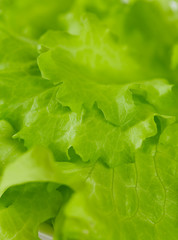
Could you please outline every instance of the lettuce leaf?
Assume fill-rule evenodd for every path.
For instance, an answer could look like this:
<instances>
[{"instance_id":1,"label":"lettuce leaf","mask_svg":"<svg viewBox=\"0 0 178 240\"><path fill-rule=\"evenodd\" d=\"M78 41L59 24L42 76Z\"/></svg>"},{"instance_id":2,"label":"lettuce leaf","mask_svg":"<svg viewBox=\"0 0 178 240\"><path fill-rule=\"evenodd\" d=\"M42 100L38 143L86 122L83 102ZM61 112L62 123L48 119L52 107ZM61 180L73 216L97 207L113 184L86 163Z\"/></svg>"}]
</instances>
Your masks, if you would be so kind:
<instances>
[{"instance_id":1,"label":"lettuce leaf","mask_svg":"<svg viewBox=\"0 0 178 240\"><path fill-rule=\"evenodd\" d=\"M96 240L105 239L142 239L143 237L149 239L176 239L177 235L177 229L176 225L177 219L177 160L177 152L174 147L178 141L176 139L173 147L171 143L173 139L177 138L177 124L169 126L159 138L159 135L147 139L140 150L137 152L134 163L126 163L114 168L110 169L105 168L102 164L96 163L88 176L86 181L87 187L74 194L67 205L63 208L57 218L54 226L56 230L55 239L92 239ZM169 168L167 164L168 159L172 159L169 163ZM159 119L156 124L160 124Z\"/></svg>"},{"instance_id":2,"label":"lettuce leaf","mask_svg":"<svg viewBox=\"0 0 178 240\"><path fill-rule=\"evenodd\" d=\"M47 220L55 217L59 209L62 202L62 197L59 191L55 189L51 190L47 190L47 184L36 183L34 184L24 185L17 187L12 188L5 193L1 199L0 204L0 235L1 239L23 239L21 240L29 239L31 240L38 239L38 229L40 224Z\"/></svg>"},{"instance_id":3,"label":"lettuce leaf","mask_svg":"<svg viewBox=\"0 0 178 240\"><path fill-rule=\"evenodd\" d=\"M156 0L152 1L142 0L120 1L112 0L69 0L63 1L53 0L49 1L35 0L1 0L0 5L0 240L35 240L43 238L41 225L52 230L54 240L140 240L144 239L157 240L177 240L177 221L178 203L177 198L178 128L177 124L178 84L177 78L178 34L178 1Z\"/></svg>"},{"instance_id":4,"label":"lettuce leaf","mask_svg":"<svg viewBox=\"0 0 178 240\"><path fill-rule=\"evenodd\" d=\"M0 4L1 12L1 22L0 26L10 33L21 37L25 39L30 39L35 40L39 38L43 33L49 29L58 29L60 26L58 19L59 14L65 13L69 9L73 2L73 0L68 0L64 2L61 0L57 1L55 0L49 1L45 0L31 0L33 1L25 0L11 0L5 1L7 0L2 0Z\"/></svg>"}]
</instances>

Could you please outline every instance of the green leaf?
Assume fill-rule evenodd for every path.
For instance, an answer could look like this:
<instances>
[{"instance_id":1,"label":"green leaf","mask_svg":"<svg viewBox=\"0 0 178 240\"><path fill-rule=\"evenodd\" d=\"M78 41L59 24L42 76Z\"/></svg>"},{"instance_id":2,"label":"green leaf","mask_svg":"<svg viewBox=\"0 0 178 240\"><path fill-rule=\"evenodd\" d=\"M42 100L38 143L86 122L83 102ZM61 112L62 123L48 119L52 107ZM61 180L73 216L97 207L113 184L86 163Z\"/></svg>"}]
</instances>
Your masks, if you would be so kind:
<instances>
[{"instance_id":1,"label":"green leaf","mask_svg":"<svg viewBox=\"0 0 178 240\"><path fill-rule=\"evenodd\" d=\"M158 140L158 136L149 138L145 141L143 146L137 153L135 157L135 162L129 163L124 163L112 169L104 167L101 163L94 164L92 170L86 180L86 187L75 193L67 204L61 210L55 222L55 235L54 239L82 239L87 240L92 239L96 240L105 239L115 239L117 238L126 240L131 239L135 240L145 238L154 240L157 239L176 239L177 227L176 229L178 203L176 199L177 193L177 150L175 150L177 131L177 124L169 126ZM169 158L171 160L168 167L167 162Z\"/></svg>"},{"instance_id":2,"label":"green leaf","mask_svg":"<svg viewBox=\"0 0 178 240\"><path fill-rule=\"evenodd\" d=\"M8 240L12 239L16 240L20 239L24 240L28 239L31 240L38 239L38 229L40 224L45 221L49 219L54 218L57 214L62 202L62 196L60 192L55 189L49 191L46 184L28 184L26 185L12 188L3 195L0 200L0 238L3 240Z\"/></svg>"},{"instance_id":3,"label":"green leaf","mask_svg":"<svg viewBox=\"0 0 178 240\"><path fill-rule=\"evenodd\" d=\"M83 183L83 181L87 175L90 170L91 166L89 165L86 166L82 164L78 165L74 163L60 162L55 162L52 153L48 150L44 148L40 147L36 147L21 156L11 163L8 164L4 170L1 178L0 185L1 186L0 193L1 195L9 188L16 185L19 185L31 182L50 182L62 184L69 186L75 190L80 187Z\"/></svg>"},{"instance_id":4,"label":"green leaf","mask_svg":"<svg viewBox=\"0 0 178 240\"><path fill-rule=\"evenodd\" d=\"M12 139L12 136L15 132L11 125L7 122L2 120L0 122L0 176L8 163L12 162L22 154L24 153L25 149L22 143L21 143L17 140Z\"/></svg>"},{"instance_id":5,"label":"green leaf","mask_svg":"<svg viewBox=\"0 0 178 240\"><path fill-rule=\"evenodd\" d=\"M178 100L177 69L178 9L177 1L157 0L153 1L141 0L122 1L112 0L50 0L0 0L0 7L0 208L0 240L37 240L41 224L48 225L54 232L54 240L121 240L177 240L177 214L178 210L177 191L177 137L178 133L177 120L178 115L177 104Z\"/></svg>"},{"instance_id":6,"label":"green leaf","mask_svg":"<svg viewBox=\"0 0 178 240\"><path fill-rule=\"evenodd\" d=\"M40 37L43 33L49 29L57 29L61 27L58 20L58 15L63 13L67 11L70 7L74 0L68 0L64 2L60 0L59 1L53 0L50 1L46 0L34 0L30 1L26 0L19 0L15 1L11 0L5 1L7 0L2 0L0 4L1 12L0 20L2 27L16 35L21 36L27 38L35 39Z\"/></svg>"}]
</instances>

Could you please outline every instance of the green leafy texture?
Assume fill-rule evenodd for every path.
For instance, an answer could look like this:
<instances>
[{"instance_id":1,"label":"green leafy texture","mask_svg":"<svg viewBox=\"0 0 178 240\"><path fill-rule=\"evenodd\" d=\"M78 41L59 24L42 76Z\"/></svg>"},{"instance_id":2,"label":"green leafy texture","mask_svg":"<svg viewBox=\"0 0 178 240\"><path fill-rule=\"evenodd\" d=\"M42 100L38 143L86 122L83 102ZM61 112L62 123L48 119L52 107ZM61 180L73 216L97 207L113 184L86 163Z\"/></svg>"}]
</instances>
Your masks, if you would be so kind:
<instances>
[{"instance_id":1,"label":"green leafy texture","mask_svg":"<svg viewBox=\"0 0 178 240\"><path fill-rule=\"evenodd\" d=\"M71 113L68 108L63 108L56 100L56 94L58 91L58 86L51 88L32 99L31 100L29 106L23 119L23 125L19 132L12 137L16 138L20 138L25 140L25 146L30 147L37 145L35 144L41 145L45 147L49 147L55 154L57 160L66 160L67 158L64 153L66 153L71 146L70 145L72 140L75 136L75 129L80 124L80 120L75 113Z\"/></svg>"},{"instance_id":2,"label":"green leafy texture","mask_svg":"<svg viewBox=\"0 0 178 240\"><path fill-rule=\"evenodd\" d=\"M164 76L172 80L170 72L171 53L173 46L177 40L177 19L173 20L172 21L174 13L170 7L165 11L157 1L151 1L153 2L145 1L136 1L130 8L127 15L125 16L124 31L123 35L127 44L131 45L134 51L135 57L142 61L142 66L146 67L148 66L151 75L154 76L154 75L162 77ZM165 31L167 33L165 36Z\"/></svg>"},{"instance_id":3,"label":"green leafy texture","mask_svg":"<svg viewBox=\"0 0 178 240\"><path fill-rule=\"evenodd\" d=\"M143 72L144 70L144 78L158 78L156 77L168 78L175 83L175 76L170 67L172 49L177 40L178 18L178 5L177 1L161 0L149 1L145 0L119 1L88 1L78 0L73 6L70 11L71 14L67 13L61 16L61 22L64 22L66 26L65 30L73 34L81 35L80 34L82 30L82 25L80 20L81 16L84 12L95 14L100 21L119 37L119 42L127 46L129 52L140 67ZM167 33L165 37L165 32Z\"/></svg>"},{"instance_id":4,"label":"green leafy texture","mask_svg":"<svg viewBox=\"0 0 178 240\"><path fill-rule=\"evenodd\" d=\"M15 132L11 125L7 122L2 120L0 122L0 161L0 176L8 163L12 162L22 154L24 153L25 149L23 145L23 144L16 140L14 140L13 141L12 136Z\"/></svg>"},{"instance_id":5,"label":"green leafy texture","mask_svg":"<svg viewBox=\"0 0 178 240\"><path fill-rule=\"evenodd\" d=\"M41 78L36 59L38 55L36 45L32 43L15 37L1 31L0 34L0 55L1 53L0 66L0 119L5 119L12 123L15 128L19 129L23 121L23 116L25 113L26 109L29 109L35 97L40 94L47 89L51 87L49 83Z\"/></svg>"},{"instance_id":6,"label":"green leafy texture","mask_svg":"<svg viewBox=\"0 0 178 240\"><path fill-rule=\"evenodd\" d=\"M83 13L92 14L93 14L105 24L110 27L116 19L116 16L120 15L122 20L122 12L123 10L126 14L125 9L127 9L127 4L124 3L124 1L110 0L104 0L106 1L98 0L76 0L69 11L69 12L62 14L59 18L59 19L61 23L62 21L64 30L72 34L77 35L80 33L82 27L81 25L80 18ZM120 23L118 22L118 23L120 27Z\"/></svg>"},{"instance_id":7,"label":"green leafy texture","mask_svg":"<svg viewBox=\"0 0 178 240\"><path fill-rule=\"evenodd\" d=\"M9 33L5 30L0 29L0 34L0 51L1 55L0 66L0 71L1 75L6 74L12 74L12 73L21 75L27 73L39 74L39 72L37 69L36 63L36 59L38 55L36 49L36 43L32 41L24 39L19 36L14 36L13 34Z\"/></svg>"},{"instance_id":8,"label":"green leafy texture","mask_svg":"<svg viewBox=\"0 0 178 240\"><path fill-rule=\"evenodd\" d=\"M13 128L6 121L1 121L0 124L1 134L0 138L1 146L0 150L1 152L1 167L0 192L1 196L0 201L0 237L2 240L19 239L38 239L38 228L40 224L47 220L56 216L59 209L64 200L65 195L62 190L61 194L56 188L63 184L69 186L75 190L79 189L84 183L86 177L91 170L91 166L79 165L68 163L61 163L55 162L51 152L41 147L37 147L26 153L25 154L23 145L16 140L11 139L14 132ZM45 182L42 184L38 184L35 182ZM50 181L51 185L45 183ZM23 185L17 188L16 185Z\"/></svg>"},{"instance_id":9,"label":"green leafy texture","mask_svg":"<svg viewBox=\"0 0 178 240\"><path fill-rule=\"evenodd\" d=\"M177 124L173 124L177 119L177 27L177 2L158 0L153 1L133 0L126 4L122 1L81 0L69 1L53 1L1 0L0 6L0 152L0 239L5 240L12 239L23 240L38 239L38 229L40 224L46 221L54 226L54 239L131 240L140 240L144 239L157 240L177 239L177 212L178 207L177 194ZM58 31L62 29L67 32Z\"/></svg>"},{"instance_id":10,"label":"green leafy texture","mask_svg":"<svg viewBox=\"0 0 178 240\"><path fill-rule=\"evenodd\" d=\"M83 184L84 180L91 168L91 166L80 163L56 162L52 154L49 150L42 147L35 147L30 150L26 152L22 144L12 138L14 131L10 124L4 121L1 121L0 124L1 133L0 137L1 147L0 149L1 153L1 164L0 193L1 196L10 187L31 182L50 182L67 185L76 190L78 188Z\"/></svg>"},{"instance_id":11,"label":"green leafy texture","mask_svg":"<svg viewBox=\"0 0 178 240\"><path fill-rule=\"evenodd\" d=\"M165 208L163 214L163 220L160 224L160 229L164 229L165 234L160 230L159 235L160 239L166 240L167 236L171 239L176 239L177 234L177 227L176 227L178 219L178 214L177 216L178 211L177 190L178 179L177 166L178 165L177 158L177 144L178 124L173 125L168 127L161 136L160 139L159 144L157 148L156 161L156 165L160 180L160 181L163 186L165 198L164 201Z\"/></svg>"},{"instance_id":12,"label":"green leafy texture","mask_svg":"<svg viewBox=\"0 0 178 240\"><path fill-rule=\"evenodd\" d=\"M174 114L176 108L173 101L171 90L172 86L163 80L157 80L141 83L127 84L123 84L119 77L119 68L117 74L113 76L114 71L112 69L107 73L102 73L100 69L107 69L111 59L110 53L105 51L106 47L99 51L100 56L103 61L89 62L85 63L85 59L92 60L93 56L96 61L97 48L91 48L87 56L88 46L98 44L102 35L97 34L86 38L85 30L87 34L92 32L85 28L82 34L78 37L58 32L48 32L41 40L44 47L52 49L40 55L38 62L43 76L55 83L61 83L59 90L56 95L56 99L63 105L68 107L80 116L84 107L88 112L95 104L101 110L104 116L103 120L99 120L103 117L84 115L82 122L76 125L76 129L72 129L73 137L70 144L81 157L85 161L89 160L94 161L101 158L111 166L119 164L125 158L132 160L134 150L140 147L144 139L156 134L153 118L155 114L160 114L170 115ZM28 129L24 129L16 135L24 139ZM88 44L81 48L81 40L82 36ZM93 70L95 75L99 69L98 77L92 74ZM106 58L108 61L107 65L104 64ZM113 61L118 63L118 59ZM111 37L112 42L114 45L114 41ZM106 38L106 44L109 45Z\"/></svg>"},{"instance_id":13,"label":"green leafy texture","mask_svg":"<svg viewBox=\"0 0 178 240\"><path fill-rule=\"evenodd\" d=\"M60 162L55 162L53 157L50 151L40 147L36 147L26 153L7 166L2 175L0 185L1 183L1 188L0 192L1 196L6 190L12 186L22 184L29 182L51 182L63 184L67 185L74 189L79 188L82 184L84 179L91 167L83 165L77 165L73 163Z\"/></svg>"},{"instance_id":14,"label":"green leafy texture","mask_svg":"<svg viewBox=\"0 0 178 240\"><path fill-rule=\"evenodd\" d=\"M119 164L124 161L133 161L134 151L140 147L145 139L155 135L157 131L154 118L157 114L155 110L159 109L162 114L170 113L171 109L167 111L167 107L165 103L166 109L161 110L161 102L152 99L152 95L162 95L164 100L164 94L168 95L167 99L169 99L169 95L171 92L171 86L161 81L154 81L155 93L153 91L151 82L144 85L136 84L126 91L126 96L121 95L117 105L123 104L123 109L119 108L120 114L120 126L115 126L106 121L102 113L95 105L90 112L84 112L78 115L72 111L72 113L67 109L65 110L61 108L60 104L56 103L56 93L51 99L51 95L44 94L43 97L36 99L32 107L26 115L24 121L24 126L19 132L14 135L15 138L22 138L25 142L25 146L29 148L37 144L40 144L46 147L50 147L59 160L62 153L66 153L70 159L68 152L71 147L73 147L76 153L81 157L83 161L89 161L94 162L100 158L102 158L108 165L113 166ZM151 88L150 104L144 99L143 95L145 94L144 87L147 89ZM160 92L158 92L156 85L157 83ZM144 107L145 111L141 112ZM155 107L151 106L155 103ZM168 116L167 118L174 119ZM149 101L149 96L147 98Z\"/></svg>"},{"instance_id":15,"label":"green leafy texture","mask_svg":"<svg viewBox=\"0 0 178 240\"><path fill-rule=\"evenodd\" d=\"M1 24L0 26L16 35L19 35L23 37L34 39L40 37L43 33L49 29L56 29L60 28L60 25L58 19L59 14L66 12L70 7L74 0L66 0L65 2L61 0L58 1L54 0L49 1L47 0L35 0L31 1L25 0L2 0L0 4L1 13L0 18Z\"/></svg>"},{"instance_id":16,"label":"green leafy texture","mask_svg":"<svg viewBox=\"0 0 178 240\"><path fill-rule=\"evenodd\" d=\"M127 240L129 239L136 240L145 238L153 240L158 239L169 239L173 240L177 238L177 211L178 207L177 196L177 150L174 149L177 142L177 124L169 126L159 138L160 133L167 125L166 120L155 118L158 128L158 134L154 137L148 138L144 143L142 148L137 152L134 163L125 163L113 169L109 169L98 163L94 164L92 170L86 180L86 187L73 195L70 201L63 208L56 219L55 228L55 235L54 239L82 239L87 240L92 239L96 240L105 239L118 239ZM168 166L167 163L168 159L171 159Z\"/></svg>"},{"instance_id":17,"label":"green leafy texture","mask_svg":"<svg viewBox=\"0 0 178 240\"><path fill-rule=\"evenodd\" d=\"M33 82L33 76L30 75L30 82L28 75L23 76L23 82L20 77L19 85L15 80L14 89L8 88L9 84L7 81L7 90L9 91L8 100L4 99L5 104L1 104L5 112L3 118L11 119L17 116L20 122L20 131L13 137L25 139L25 146L30 147L39 144L50 148L56 155L59 160L61 157L66 158L65 153L68 154L68 151L72 146L84 161L95 161L100 157L104 158L104 161L112 165L117 164L118 153L123 155L124 147L129 154L127 158L132 159L131 152L135 149L130 145L134 144L135 148L139 147L144 139L155 134L155 130L153 116L158 113L170 115L169 98L171 102L171 86L165 80L157 80L150 82L130 84L106 85L96 82L88 77L84 83L82 78L76 79L77 83L71 88L73 74L67 72L64 67L62 75L68 77L62 85L53 85L39 77L37 83L36 76ZM91 116L83 115L82 105L87 109L92 109L95 102L102 111L106 120L117 126L112 126L103 119ZM100 123L103 126L100 134L96 137L96 129ZM109 149L110 154L102 152L104 148L103 141L103 134L106 135L105 139L105 149ZM84 149L84 142L88 141L89 151ZM68 106L79 115L72 112L67 108L61 106L61 104ZM116 149L116 155L113 154L113 149ZM50 52L41 55L42 58ZM23 85L31 84L27 88ZM85 128L86 135L82 135ZM100 94L95 93L97 88ZM16 91L15 100L13 92ZM73 38L72 36L64 34L66 36ZM118 151L118 145L122 147ZM144 113L142 110L143 106L145 109ZM25 87L26 91L21 92ZM110 149L114 142L114 147ZM59 77L58 82L62 81ZM134 133L138 130L139 134ZM58 32L56 38L58 41ZM60 67L57 71L60 73ZM109 137L114 133L112 138ZM19 111L19 116L16 112ZM51 65L53 68L53 61ZM78 96L82 93L81 97ZM27 76L27 82L25 81ZM158 100L157 96L160 96Z\"/></svg>"},{"instance_id":18,"label":"green leafy texture","mask_svg":"<svg viewBox=\"0 0 178 240\"><path fill-rule=\"evenodd\" d=\"M52 50L39 58L39 64L42 74L46 79L51 78L55 82L59 82L59 77L63 78L69 69L68 74L70 73L74 75L76 74L88 80L92 79L95 81L102 83L120 83L134 81L136 77L138 79L142 72L142 70L139 66L129 55L127 47L119 42L118 36L113 34L110 30L106 28L99 22L95 16L91 15L84 15L81 19L82 28L79 36L75 36L67 33L50 31L45 34L41 39L41 45ZM49 61L49 68L44 68L45 61ZM60 76L59 63L63 69ZM127 71L128 63L130 67L130 72Z\"/></svg>"},{"instance_id":19,"label":"green leafy texture","mask_svg":"<svg viewBox=\"0 0 178 240\"><path fill-rule=\"evenodd\" d=\"M66 157L61 152L67 152L72 146L77 149L77 153L83 157L85 162L89 160L94 161L98 157L102 157L101 149L96 155L96 146L102 146L103 132L101 135L90 148L93 156L84 154L83 144L84 140L81 141L83 133L80 129L81 115L77 116L73 113L68 113L68 109L63 109L58 102L68 106L74 111L79 112L83 105L87 108L91 108L95 101L104 114L106 120L120 127L125 128L131 127L139 121L144 121L148 116L148 126L151 113L153 119L155 110L150 110L149 104L142 104L142 100L146 102L143 98L152 92L155 92L154 97L158 95L166 95L164 103L166 103L168 98L168 94L171 88L166 82L162 81L153 82L151 87L147 82L145 87L139 84L133 86L127 85L104 85L95 82L96 78L92 79L92 75L90 70L87 79L83 83L83 76L75 81L75 86L71 89L71 82L74 81L73 74L69 73L63 68L60 74L63 72L62 76L69 77L65 81L62 86L52 86L39 77L39 84L37 84L36 75L33 82L33 76L27 72L28 74L23 75L23 81L20 79L18 83L12 84L15 89L9 88L9 82L7 81L7 86L5 90L10 90L9 94L5 93L5 95L8 99L3 99L2 109L6 112L2 116L2 118L12 119L18 117L22 129L16 136L25 140L25 145L29 147L39 143L52 149L56 155ZM50 41L47 39L53 39L52 46L58 45L59 41L65 41L66 35L69 40L69 49L71 48L70 44L74 42L71 35L50 32L53 36L48 35L41 41ZM88 137L89 143L92 142L96 134L95 123L92 130L89 126ZM113 131L117 133L113 139L117 143L116 139L118 133L120 136L120 129L110 127L106 127L108 134ZM82 56L86 52L82 50L82 52L76 60L81 64ZM152 131L144 136L141 136L143 139L151 134L154 134L154 123ZM110 160L108 155L105 161L115 164L115 160ZM88 56L88 60L96 54L91 51ZM135 105L134 97L140 98L139 103ZM104 57L108 58L110 63L112 58L104 52ZM138 141L135 145L140 146L142 140L138 137ZM53 74L57 76L61 69L57 66L57 73ZM108 42L114 44L113 38L109 38ZM31 52L31 44L24 43L29 47L29 52ZM141 110L144 105L146 111L142 114ZM167 108L160 113L168 114ZM76 38L77 45L80 45L80 39ZM22 41L18 40L18 45L22 45ZM24 59L18 53L20 61ZM152 94L149 98L152 106ZM79 132L79 136L75 136L75 131ZM112 146L112 140L106 146ZM41 55L43 60L44 55L49 54L49 52ZM139 88L148 88L148 90L140 90ZM95 93L97 88L101 95ZM18 116L17 110L21 115L23 111L23 116ZM155 99L154 106L159 101ZM101 39L97 34L96 40ZM26 88L23 86L29 84L31 85ZM56 65L51 62L51 67ZM111 76L114 71L109 71ZM102 63L100 68L104 69ZM160 106L165 106L164 104L160 103ZM61 57L58 52L57 57ZM65 59L63 55L61 61ZM54 126L58 126L54 131ZM117 145L113 149L118 149ZM18 85L22 84L21 89ZM21 90L25 88L26 92ZM84 128L82 123L81 129ZM79 68L83 69L83 65ZM28 81L24 81L25 77ZM14 92L16 93L14 100ZM80 93L84 93L79 97ZM135 119L136 114L138 119ZM123 142L129 140L125 139ZM122 152L123 146L120 151ZM120 144L124 146L126 144ZM48 47L47 43L45 46ZM63 80L57 79L59 81ZM138 88L137 90L133 88ZM105 125L104 123L103 130Z\"/></svg>"},{"instance_id":20,"label":"green leafy texture","mask_svg":"<svg viewBox=\"0 0 178 240\"><path fill-rule=\"evenodd\" d=\"M12 188L6 192L0 200L0 238L3 240L12 240L10 239L19 240L19 239L26 240L35 240L39 239L38 236L38 228L41 223L51 218L54 218L56 215L62 202L62 197L61 193L54 188L50 190L47 188L47 184L28 184L23 186Z\"/></svg>"},{"instance_id":21,"label":"green leafy texture","mask_svg":"<svg viewBox=\"0 0 178 240\"><path fill-rule=\"evenodd\" d=\"M130 86L126 85L126 80L124 76L122 76L122 70L128 75L128 69L129 60L123 52L122 46L118 47L118 46L113 38L108 38L111 33L107 33L103 36L98 29L102 29L91 21L85 20L87 24L80 36L78 37L58 32L49 32L41 39L42 45L52 49L45 53L41 54L38 60L40 69L44 78L49 79L55 83L62 83L61 89L57 96L60 102L65 106L69 106L72 111L79 112L83 106L86 108L91 108L95 102L105 115L106 120L116 125L120 125L121 120L118 118L123 114L118 111L123 107L119 105L121 96ZM129 68L129 81L139 81L133 76L135 76ZM157 87L162 84L158 82L153 82L153 88ZM97 32L92 30L97 28ZM149 87L149 91L151 91L151 87ZM132 63L129 64L133 67Z\"/></svg>"}]
</instances>

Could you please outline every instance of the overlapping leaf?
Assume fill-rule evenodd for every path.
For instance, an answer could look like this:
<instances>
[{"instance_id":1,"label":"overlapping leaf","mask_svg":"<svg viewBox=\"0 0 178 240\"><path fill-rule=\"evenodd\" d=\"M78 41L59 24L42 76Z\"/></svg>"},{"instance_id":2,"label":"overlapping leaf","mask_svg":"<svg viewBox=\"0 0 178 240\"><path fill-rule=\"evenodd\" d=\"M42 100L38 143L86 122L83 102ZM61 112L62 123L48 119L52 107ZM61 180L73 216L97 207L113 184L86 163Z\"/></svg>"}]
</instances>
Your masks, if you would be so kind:
<instances>
[{"instance_id":1,"label":"overlapping leaf","mask_svg":"<svg viewBox=\"0 0 178 240\"><path fill-rule=\"evenodd\" d=\"M126 2L93 0L57 1L1 0L0 5L0 195L0 239L5 240L18 239L27 240L38 239L39 224L47 221L54 230L54 240L80 239L87 240L139 240L146 239L177 240L177 134L177 58L177 2L160 0L150 1L143 0Z\"/></svg>"}]
</instances>

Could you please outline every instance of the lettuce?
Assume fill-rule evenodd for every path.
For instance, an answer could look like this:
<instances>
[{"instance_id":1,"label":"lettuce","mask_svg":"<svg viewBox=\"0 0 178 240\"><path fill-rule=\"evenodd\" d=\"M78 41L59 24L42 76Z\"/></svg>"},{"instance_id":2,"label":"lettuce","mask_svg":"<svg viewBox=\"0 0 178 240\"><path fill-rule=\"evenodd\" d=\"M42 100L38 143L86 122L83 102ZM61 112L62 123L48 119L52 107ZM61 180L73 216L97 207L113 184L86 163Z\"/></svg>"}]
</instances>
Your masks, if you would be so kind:
<instances>
[{"instance_id":1,"label":"lettuce","mask_svg":"<svg viewBox=\"0 0 178 240\"><path fill-rule=\"evenodd\" d=\"M84 0L49 1L11 0L1 0L0 5L0 205L0 240L32 240L42 239L41 231L47 232L52 229L54 240L140 240L144 239L155 240L177 240L178 204L177 198L178 130L177 120L178 88L177 74L178 70L178 2L158 0L151 1L143 0L120 1Z\"/></svg>"}]
</instances>

